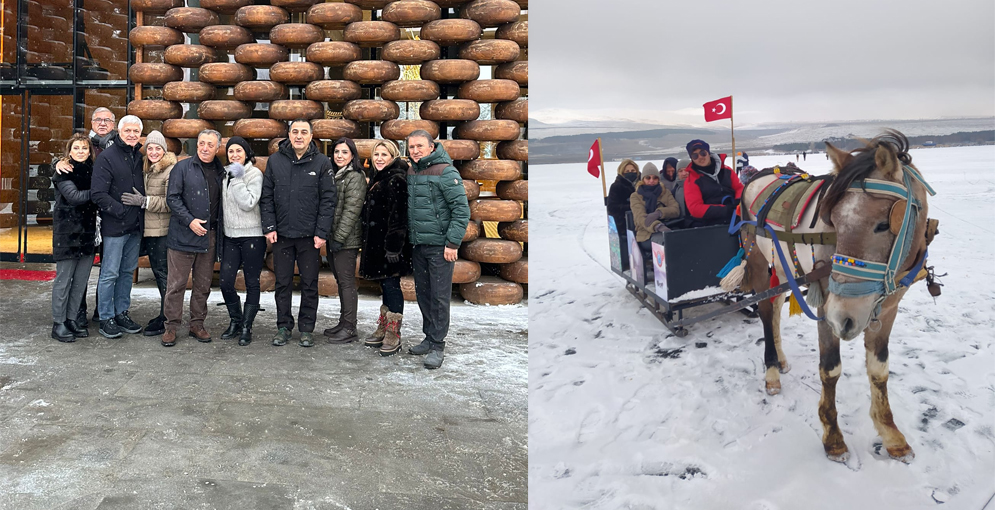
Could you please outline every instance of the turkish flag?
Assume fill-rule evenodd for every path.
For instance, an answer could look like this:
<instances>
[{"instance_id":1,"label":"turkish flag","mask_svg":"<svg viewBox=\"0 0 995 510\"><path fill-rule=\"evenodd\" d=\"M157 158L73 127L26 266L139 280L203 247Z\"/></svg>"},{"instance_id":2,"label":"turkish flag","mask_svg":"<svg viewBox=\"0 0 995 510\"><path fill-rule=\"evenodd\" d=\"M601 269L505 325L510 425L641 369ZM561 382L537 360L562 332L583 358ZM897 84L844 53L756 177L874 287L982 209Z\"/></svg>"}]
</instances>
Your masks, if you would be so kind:
<instances>
[{"instance_id":1,"label":"turkish flag","mask_svg":"<svg viewBox=\"0 0 995 510\"><path fill-rule=\"evenodd\" d=\"M600 141L598 138L590 148L587 169L590 174L595 177L600 177L601 167L601 152Z\"/></svg>"},{"instance_id":2,"label":"turkish flag","mask_svg":"<svg viewBox=\"0 0 995 510\"><path fill-rule=\"evenodd\" d=\"M723 98L703 104L705 122L710 122L722 119L727 119L732 117L732 96Z\"/></svg>"}]
</instances>

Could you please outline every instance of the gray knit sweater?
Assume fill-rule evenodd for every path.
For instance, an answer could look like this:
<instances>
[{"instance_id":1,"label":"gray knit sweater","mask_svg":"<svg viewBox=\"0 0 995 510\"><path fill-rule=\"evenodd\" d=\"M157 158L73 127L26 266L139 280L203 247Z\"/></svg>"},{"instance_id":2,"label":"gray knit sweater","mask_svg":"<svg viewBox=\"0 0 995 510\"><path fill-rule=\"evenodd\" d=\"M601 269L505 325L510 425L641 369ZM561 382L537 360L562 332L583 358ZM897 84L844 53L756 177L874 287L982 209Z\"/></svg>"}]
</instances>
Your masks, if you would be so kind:
<instances>
[{"instance_id":1,"label":"gray knit sweater","mask_svg":"<svg viewBox=\"0 0 995 510\"><path fill-rule=\"evenodd\" d=\"M247 161L243 177L232 177L226 176L223 181L223 209L224 235L231 238L244 237L263 237L259 202L261 195L263 180L263 173Z\"/></svg>"}]
</instances>

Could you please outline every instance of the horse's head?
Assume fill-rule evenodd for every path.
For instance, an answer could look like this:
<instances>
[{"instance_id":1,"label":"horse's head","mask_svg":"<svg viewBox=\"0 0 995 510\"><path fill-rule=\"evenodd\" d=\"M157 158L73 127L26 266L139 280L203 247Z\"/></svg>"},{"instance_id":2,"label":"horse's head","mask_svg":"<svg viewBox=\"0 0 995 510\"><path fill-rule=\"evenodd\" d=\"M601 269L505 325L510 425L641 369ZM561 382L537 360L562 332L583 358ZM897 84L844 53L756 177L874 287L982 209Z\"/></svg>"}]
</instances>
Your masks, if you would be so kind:
<instances>
[{"instance_id":1,"label":"horse's head","mask_svg":"<svg viewBox=\"0 0 995 510\"><path fill-rule=\"evenodd\" d=\"M824 221L835 227L837 243L826 306L826 320L838 338L849 340L857 336L876 320L885 297L901 290L895 281L916 264L925 246L925 232L927 217L926 186L918 172L911 164L907 137L896 131L891 130L865 143L865 147L849 152L838 149L827 143L827 151L834 165L835 178L822 203L820 212Z\"/></svg>"}]
</instances>

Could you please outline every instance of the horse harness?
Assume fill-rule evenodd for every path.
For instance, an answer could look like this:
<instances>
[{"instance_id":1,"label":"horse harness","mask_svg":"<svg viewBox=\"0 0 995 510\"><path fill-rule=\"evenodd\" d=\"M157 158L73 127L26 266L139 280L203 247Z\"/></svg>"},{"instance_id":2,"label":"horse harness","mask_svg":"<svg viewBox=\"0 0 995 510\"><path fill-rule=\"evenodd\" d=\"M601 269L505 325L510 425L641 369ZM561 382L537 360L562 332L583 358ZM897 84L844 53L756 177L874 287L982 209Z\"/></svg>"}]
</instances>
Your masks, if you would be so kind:
<instances>
[{"instance_id":1,"label":"horse harness","mask_svg":"<svg viewBox=\"0 0 995 510\"><path fill-rule=\"evenodd\" d=\"M939 295L939 284L935 283L931 271L923 270L928 251L921 249L910 271L899 271L901 263L907 258L911 249L915 227L922 204L913 194L911 187L912 178L921 183L931 196L936 192L927 184L918 171L908 165L903 165L903 184L868 178L851 184L846 191L875 193L898 198L889 215L891 232L896 236L887 264L864 260L838 253L833 254L831 272L864 280L860 282L840 283L829 277L829 291L842 297L858 297L873 294L881 294L875 305L874 318L879 314L881 304L887 296L922 279L927 277L930 293L935 296ZM815 245L836 245L836 232L802 233L794 232L808 207L817 207L822 197L833 181L835 175L813 176L803 172L783 174L779 166L770 171L765 170L753 178L769 175L778 176L755 199L748 209L757 221L739 221L745 234L770 238L779 253L779 241L784 243L789 247L795 272L800 279L809 276L808 281L826 276L825 268L815 264L813 251L814 274L806 275L798 259L796 244ZM926 244L930 244L937 232L938 220L927 219ZM818 219L817 213L808 228L814 227ZM779 254L784 267L786 262L783 252ZM769 225L780 227L784 231L774 231ZM795 281L795 275L787 274L789 281ZM811 318L815 316L806 311Z\"/></svg>"}]
</instances>

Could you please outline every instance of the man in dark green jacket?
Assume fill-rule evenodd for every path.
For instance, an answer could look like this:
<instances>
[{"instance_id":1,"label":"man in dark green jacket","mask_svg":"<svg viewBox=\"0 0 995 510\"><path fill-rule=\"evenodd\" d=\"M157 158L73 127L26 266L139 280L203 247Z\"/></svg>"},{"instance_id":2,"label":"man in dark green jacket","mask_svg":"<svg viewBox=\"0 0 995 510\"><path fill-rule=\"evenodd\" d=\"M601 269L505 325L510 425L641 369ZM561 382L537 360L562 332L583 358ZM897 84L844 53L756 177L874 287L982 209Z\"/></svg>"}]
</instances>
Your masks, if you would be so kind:
<instances>
[{"instance_id":1,"label":"man in dark green jacket","mask_svg":"<svg viewBox=\"0 0 995 510\"><path fill-rule=\"evenodd\" d=\"M416 130L407 136L407 150L412 163L407 175L408 195L408 220L409 240L413 246L412 260L417 300L423 319L423 332L427 335L421 343L409 349L409 353L419 355L428 354L423 365L430 369L440 368L444 358L443 352L449 325L449 313L454 263L469 221L470 213L462 179L442 145L433 142L432 136L424 130Z\"/></svg>"}]
</instances>

